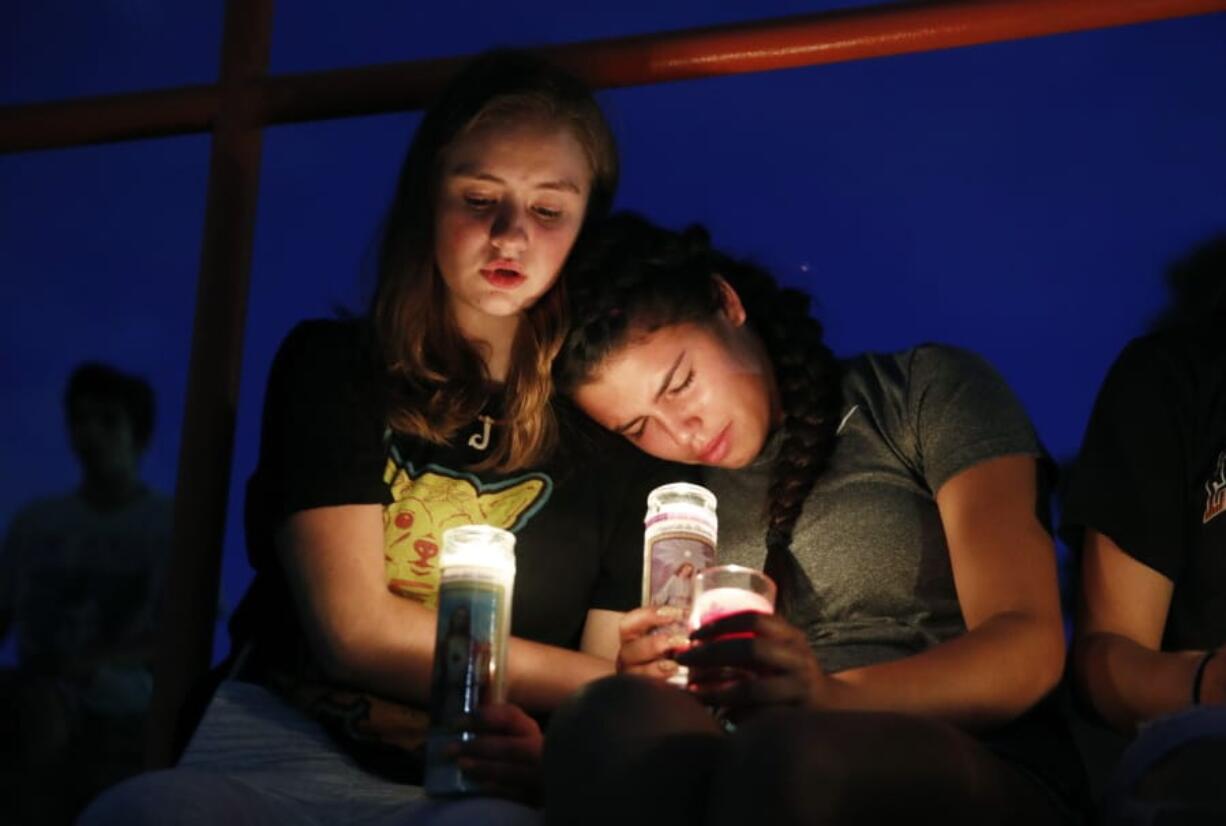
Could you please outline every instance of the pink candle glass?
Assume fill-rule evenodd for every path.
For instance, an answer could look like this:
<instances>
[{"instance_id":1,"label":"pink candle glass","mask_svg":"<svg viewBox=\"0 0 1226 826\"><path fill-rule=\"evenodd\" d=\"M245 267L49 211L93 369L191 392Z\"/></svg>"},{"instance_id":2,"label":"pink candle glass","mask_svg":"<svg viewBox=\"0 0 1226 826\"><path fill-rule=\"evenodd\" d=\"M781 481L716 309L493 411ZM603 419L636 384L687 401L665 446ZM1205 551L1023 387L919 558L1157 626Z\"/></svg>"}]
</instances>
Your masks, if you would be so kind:
<instances>
[{"instance_id":1,"label":"pink candle glass","mask_svg":"<svg viewBox=\"0 0 1226 826\"><path fill-rule=\"evenodd\" d=\"M727 616L747 612L774 614L776 584L761 571L737 565L724 565L708 568L696 575L694 579L692 608L689 621L690 629L694 630ZM689 681L691 685L704 685L711 687L752 677L752 672L742 668L725 665L721 666L689 669ZM703 645L732 639L753 637L752 631L727 633L704 641ZM728 717L726 711L719 711L721 718Z\"/></svg>"},{"instance_id":2,"label":"pink candle glass","mask_svg":"<svg viewBox=\"0 0 1226 826\"><path fill-rule=\"evenodd\" d=\"M728 615L748 611L773 614L776 595L776 584L761 571L737 565L723 565L708 568L697 574L694 579L692 608L690 618L690 629L695 629Z\"/></svg>"}]
</instances>

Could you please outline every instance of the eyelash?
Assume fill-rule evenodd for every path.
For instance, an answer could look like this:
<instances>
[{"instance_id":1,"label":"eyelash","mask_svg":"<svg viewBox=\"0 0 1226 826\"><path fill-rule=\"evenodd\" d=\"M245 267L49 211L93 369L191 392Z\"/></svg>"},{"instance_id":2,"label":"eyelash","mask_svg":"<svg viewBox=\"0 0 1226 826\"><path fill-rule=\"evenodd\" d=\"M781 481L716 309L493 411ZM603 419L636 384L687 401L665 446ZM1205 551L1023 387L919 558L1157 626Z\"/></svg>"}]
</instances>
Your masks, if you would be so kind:
<instances>
[{"instance_id":1,"label":"eyelash","mask_svg":"<svg viewBox=\"0 0 1226 826\"><path fill-rule=\"evenodd\" d=\"M677 395L684 391L692 384L694 377L694 371L691 369L681 384L668 390L669 395ZM623 431L626 438L632 441L637 441L643 436L647 423L645 419L634 431Z\"/></svg>"},{"instance_id":2,"label":"eyelash","mask_svg":"<svg viewBox=\"0 0 1226 826\"><path fill-rule=\"evenodd\" d=\"M483 212L493 207L496 202L496 198L474 195L464 195L463 199L466 205L477 212ZM531 208L532 212L543 222L553 222L563 217L563 210L538 205Z\"/></svg>"},{"instance_id":3,"label":"eyelash","mask_svg":"<svg viewBox=\"0 0 1226 826\"><path fill-rule=\"evenodd\" d=\"M670 395L678 395L690 386L694 378L694 371L691 369L687 374L685 379L679 386L672 388L668 391Z\"/></svg>"}]
</instances>

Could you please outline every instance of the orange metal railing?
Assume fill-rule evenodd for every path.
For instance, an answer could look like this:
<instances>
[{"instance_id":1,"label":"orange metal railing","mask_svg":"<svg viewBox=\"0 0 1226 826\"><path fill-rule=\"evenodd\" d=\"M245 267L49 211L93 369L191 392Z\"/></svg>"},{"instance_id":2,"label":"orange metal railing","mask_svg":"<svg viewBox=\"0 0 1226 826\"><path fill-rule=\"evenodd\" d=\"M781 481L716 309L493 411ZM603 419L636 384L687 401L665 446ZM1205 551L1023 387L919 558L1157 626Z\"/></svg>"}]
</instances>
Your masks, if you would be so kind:
<instances>
[{"instance_id":1,"label":"orange metal railing","mask_svg":"<svg viewBox=\"0 0 1226 826\"><path fill-rule=\"evenodd\" d=\"M903 3L738 24L575 43L541 50L580 74L594 87L606 88L799 67L967 46L1226 11L1226 0L949 0L929 3ZM0 153L209 131L223 107L224 91L220 85L203 85L43 104L0 107ZM410 110L423 106L463 58L403 62L322 72L246 78L255 117L267 125Z\"/></svg>"}]
</instances>

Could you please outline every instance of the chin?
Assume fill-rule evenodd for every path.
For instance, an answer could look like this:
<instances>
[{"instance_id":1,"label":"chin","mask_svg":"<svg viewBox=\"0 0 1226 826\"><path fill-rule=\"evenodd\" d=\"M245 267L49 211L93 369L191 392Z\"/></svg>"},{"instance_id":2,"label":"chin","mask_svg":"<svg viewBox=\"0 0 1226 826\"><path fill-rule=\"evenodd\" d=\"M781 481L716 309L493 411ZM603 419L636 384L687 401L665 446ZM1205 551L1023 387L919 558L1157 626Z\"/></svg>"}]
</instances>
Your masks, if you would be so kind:
<instances>
[{"instance_id":1,"label":"chin","mask_svg":"<svg viewBox=\"0 0 1226 826\"><path fill-rule=\"evenodd\" d=\"M741 457L729 455L716 465L714 466L730 470L737 470L748 466L753 460L754 456Z\"/></svg>"},{"instance_id":2,"label":"chin","mask_svg":"<svg viewBox=\"0 0 1226 826\"><path fill-rule=\"evenodd\" d=\"M518 315L530 306L530 302L526 302L503 295L493 295L480 302L479 306L481 311L488 316L495 317L510 317Z\"/></svg>"}]
</instances>

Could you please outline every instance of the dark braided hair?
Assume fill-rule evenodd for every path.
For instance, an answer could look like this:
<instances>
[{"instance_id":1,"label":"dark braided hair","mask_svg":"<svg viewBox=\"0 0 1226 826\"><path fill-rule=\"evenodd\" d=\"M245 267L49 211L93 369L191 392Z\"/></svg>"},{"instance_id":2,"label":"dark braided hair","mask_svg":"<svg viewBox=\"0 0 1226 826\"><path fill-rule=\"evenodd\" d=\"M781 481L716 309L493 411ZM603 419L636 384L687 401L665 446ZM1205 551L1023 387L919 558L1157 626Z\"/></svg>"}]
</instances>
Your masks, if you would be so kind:
<instances>
[{"instance_id":1,"label":"dark braided hair","mask_svg":"<svg viewBox=\"0 0 1226 826\"><path fill-rule=\"evenodd\" d=\"M710 247L707 231L695 225L678 234L655 226L636 214L621 213L609 218L574 256L566 276L571 305L572 327L554 364L556 387L569 395L592 378L606 358L636 337L673 324L708 322L724 309L720 277L735 290L746 310L748 327L761 339L774 370L783 412L784 441L772 468L766 512L767 523L765 572L777 582L780 613L790 614L804 580L790 549L794 527L809 493L828 464L833 448L841 399L839 363L823 341L823 326L809 314L810 297L799 290L780 287L769 273L746 262L736 261Z\"/></svg>"}]
</instances>

